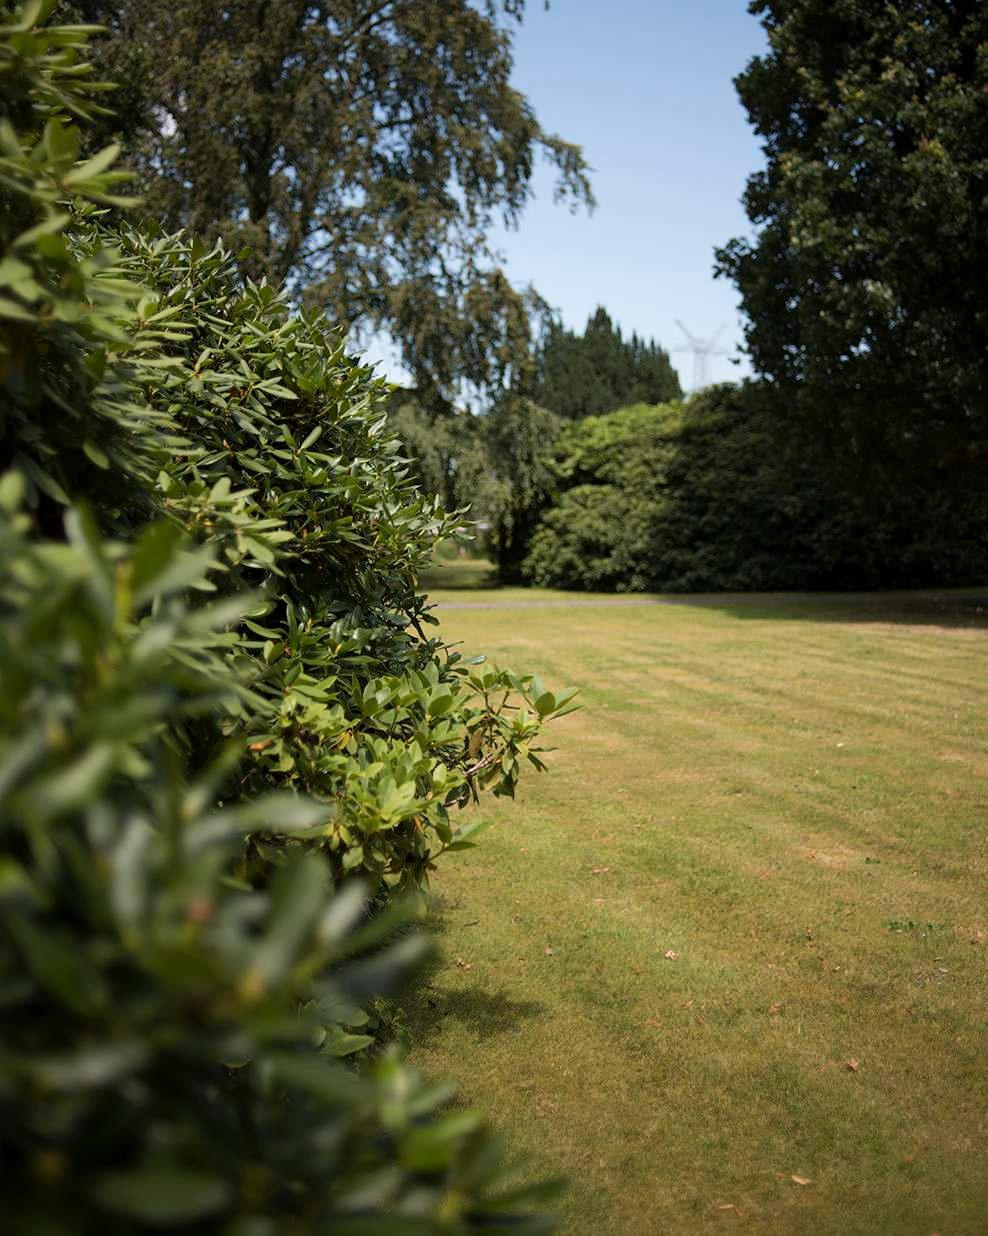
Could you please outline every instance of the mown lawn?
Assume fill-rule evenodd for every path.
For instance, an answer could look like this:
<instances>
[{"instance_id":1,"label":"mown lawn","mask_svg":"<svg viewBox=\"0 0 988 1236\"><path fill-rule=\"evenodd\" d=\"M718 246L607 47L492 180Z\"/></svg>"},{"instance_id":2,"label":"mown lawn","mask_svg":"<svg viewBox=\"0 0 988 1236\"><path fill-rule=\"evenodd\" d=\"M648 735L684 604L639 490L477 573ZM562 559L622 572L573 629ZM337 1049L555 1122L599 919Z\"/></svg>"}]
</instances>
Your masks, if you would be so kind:
<instances>
[{"instance_id":1,"label":"mown lawn","mask_svg":"<svg viewBox=\"0 0 988 1236\"><path fill-rule=\"evenodd\" d=\"M799 1236L964 1236L988 1233L988 862L988 618L974 596L752 597L670 605L531 605L555 594L471 589L436 593L444 633L515 668L537 669L549 684L580 686L584 708L554 726L551 775L529 777L518 803L482 807L495 823L476 850L446 858L434 882L442 957L422 1000L408 1010L415 1061L431 1074L459 1077L464 1101L478 1104L540 1170L570 1176L561 1229L568 1236L673 1236L731 1231Z\"/></svg>"}]
</instances>

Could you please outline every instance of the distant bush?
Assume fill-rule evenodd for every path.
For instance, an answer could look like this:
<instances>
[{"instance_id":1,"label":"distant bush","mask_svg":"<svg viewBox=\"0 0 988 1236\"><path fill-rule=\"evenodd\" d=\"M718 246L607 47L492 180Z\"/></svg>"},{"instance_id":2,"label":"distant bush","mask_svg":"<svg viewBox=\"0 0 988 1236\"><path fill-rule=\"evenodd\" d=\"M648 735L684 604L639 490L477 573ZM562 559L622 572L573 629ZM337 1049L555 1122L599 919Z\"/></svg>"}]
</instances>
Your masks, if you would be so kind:
<instances>
[{"instance_id":1,"label":"distant bush","mask_svg":"<svg viewBox=\"0 0 988 1236\"><path fill-rule=\"evenodd\" d=\"M769 384L713 387L679 406L631 409L587 420L565 431L556 454L557 497L534 533L525 562L526 575L539 585L585 589L704 591L885 588L981 583L988 574L988 503L962 470L931 466L920 485L910 484L890 499L887 486L869 486L866 472L854 476L839 468L825 442L787 426L785 407Z\"/></svg>"},{"instance_id":2,"label":"distant bush","mask_svg":"<svg viewBox=\"0 0 988 1236\"><path fill-rule=\"evenodd\" d=\"M988 508L980 478L973 483L970 470L931 462L924 470L903 475L899 486L876 482L872 461L850 470L843 452L818 433L803 433L789 418L785 401L769 383L715 387L687 403L653 544L653 587L674 590L716 590L871 589L966 585L988 579Z\"/></svg>"},{"instance_id":3,"label":"distant bush","mask_svg":"<svg viewBox=\"0 0 988 1236\"><path fill-rule=\"evenodd\" d=\"M601 416L592 416L563 430L558 441L554 468L558 498L544 513L531 539L523 567L526 577L539 586L594 590L643 591L652 586L655 525L664 500L667 475L673 459L681 415L677 405L638 405Z\"/></svg>"},{"instance_id":4,"label":"distant bush","mask_svg":"<svg viewBox=\"0 0 988 1236\"><path fill-rule=\"evenodd\" d=\"M675 591L755 590L825 586L809 582L816 576L815 547L827 499L818 464L779 430L785 419L764 388L751 384L739 387L726 385L708 389L685 404L651 531L651 589Z\"/></svg>"}]
</instances>

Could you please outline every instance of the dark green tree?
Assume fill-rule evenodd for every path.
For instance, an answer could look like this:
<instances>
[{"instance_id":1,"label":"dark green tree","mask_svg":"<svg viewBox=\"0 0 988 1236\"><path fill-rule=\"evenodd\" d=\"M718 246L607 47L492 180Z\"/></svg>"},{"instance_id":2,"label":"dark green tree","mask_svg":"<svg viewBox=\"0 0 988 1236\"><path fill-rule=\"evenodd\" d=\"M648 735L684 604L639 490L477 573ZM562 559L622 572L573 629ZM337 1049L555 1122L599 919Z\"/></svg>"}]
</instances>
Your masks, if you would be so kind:
<instances>
[{"instance_id":1,"label":"dark green tree","mask_svg":"<svg viewBox=\"0 0 988 1236\"><path fill-rule=\"evenodd\" d=\"M845 476L860 490L865 475L875 496L909 484L919 488L929 465L952 469L958 488L969 478L980 491L988 423L988 306L984 294L984 272L988 265L988 7L976 0L907 0L876 5L851 0L757 0L749 6L768 32L769 51L753 60L735 83L766 154L766 167L749 179L744 203L756 234L731 241L717 256L719 271L737 283L748 318L747 345L756 370L782 386L790 412L808 420L818 441L829 443L835 481Z\"/></svg>"},{"instance_id":2,"label":"dark green tree","mask_svg":"<svg viewBox=\"0 0 988 1236\"><path fill-rule=\"evenodd\" d=\"M574 206L592 201L581 150L543 130L527 99L511 85L511 26L523 17L524 0L192 0L150 6L143 0L74 0L75 11L110 28L97 53L106 75L125 82L116 128L124 130L149 211L170 228L185 226L241 252L243 273L281 283L350 327L391 332L419 386L448 395L461 379L492 386L514 377L529 355L531 296L511 287L486 239L494 220L515 224L528 198L536 158L544 155L558 170L557 196Z\"/></svg>"},{"instance_id":3,"label":"dark green tree","mask_svg":"<svg viewBox=\"0 0 988 1236\"><path fill-rule=\"evenodd\" d=\"M550 323L536 352L537 374L534 387L535 402L559 415L571 419L608 412L637 403L657 404L680 398L682 394L680 383L667 353L653 340L646 341L635 333L627 340L602 306L589 318L582 336L566 329L558 322Z\"/></svg>"}]
</instances>

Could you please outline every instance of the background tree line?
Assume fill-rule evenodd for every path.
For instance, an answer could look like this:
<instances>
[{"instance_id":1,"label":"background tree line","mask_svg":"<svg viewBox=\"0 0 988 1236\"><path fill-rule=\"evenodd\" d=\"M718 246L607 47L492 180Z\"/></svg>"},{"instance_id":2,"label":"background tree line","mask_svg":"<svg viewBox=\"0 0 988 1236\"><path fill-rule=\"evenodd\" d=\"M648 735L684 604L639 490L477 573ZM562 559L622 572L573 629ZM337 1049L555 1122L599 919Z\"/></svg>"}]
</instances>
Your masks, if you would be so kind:
<instances>
[{"instance_id":1,"label":"background tree line","mask_svg":"<svg viewBox=\"0 0 988 1236\"><path fill-rule=\"evenodd\" d=\"M631 396L655 404L682 397L680 383L667 353L652 340L626 339L603 307L598 307L580 335L551 320L533 347L533 378L494 393L480 415L429 405L418 392L395 391L389 421L404 444L413 473L426 490L442 494L450 509L467 508L482 528L481 542L495 559L502 580L521 580L523 562L542 512L558 490L554 446L567 425L594 412L603 414L620 408Z\"/></svg>"},{"instance_id":2,"label":"background tree line","mask_svg":"<svg viewBox=\"0 0 988 1236\"><path fill-rule=\"evenodd\" d=\"M680 409L635 407L562 430L542 456L541 513L529 511L521 524L535 530L520 558L522 577L557 586L682 589L879 588L983 583L988 575L988 303L984 288L988 238L988 10L976 0L947 4L932 0L876 6L819 0L757 0L749 6L766 27L770 48L737 78L738 92L763 143L767 166L750 178L744 201L754 233L717 251L717 271L737 283L746 317L746 343L758 378L735 389L705 391ZM578 359L566 366L568 403L577 414L589 411L607 367L580 376ZM629 382L620 403L635 405L640 397Z\"/></svg>"},{"instance_id":3,"label":"background tree line","mask_svg":"<svg viewBox=\"0 0 988 1236\"><path fill-rule=\"evenodd\" d=\"M512 289L485 242L493 218L518 219L539 153L556 163L560 193L574 206L592 202L580 150L541 130L525 100L510 88L510 26L523 15L521 2L435 5L354 0L317 5L281 0L178 5L151 14L133 0L73 0L77 10L111 28L97 54L123 83L125 107L102 130L127 134L149 207L168 221L214 230L239 250L242 274L283 277L301 300L321 304L353 330L387 330L397 341L414 389L391 400L391 416L419 478L455 508L470 503L504 578L518 578L544 511L566 490L565 451L554 445L566 422L640 404L663 405L681 394L666 352L650 341L625 337L600 308L580 335L563 327L533 289ZM737 283L747 320L746 343L758 378L730 397L712 394L688 414L692 426L708 404L732 471L716 488L723 515L693 527L695 570L667 571L673 542L654 541L652 569L608 576L616 582L692 580L708 588L770 578L791 587L968 582L983 577L988 321L980 275L986 259L986 18L983 4L916 0L875 8L847 0L753 0L770 45L737 79L738 92L763 143L766 166L750 178L744 200L753 231L716 252L717 271ZM754 517L759 492L775 514L747 529L749 563L773 561L773 570L738 571L738 521ZM686 459L666 480L662 503L680 501L670 487L695 473ZM535 577L548 579L544 536Z\"/></svg>"},{"instance_id":4,"label":"background tree line","mask_svg":"<svg viewBox=\"0 0 988 1236\"><path fill-rule=\"evenodd\" d=\"M709 388L683 403L661 406L639 405L564 427L547 453L545 493L521 565L521 577L547 587L632 591L856 590L972 584L988 575L988 513L980 487L959 490L951 467L927 468L921 486L905 484L880 497L834 477L834 461L809 434L792 433L778 390L766 381Z\"/></svg>"}]
</instances>

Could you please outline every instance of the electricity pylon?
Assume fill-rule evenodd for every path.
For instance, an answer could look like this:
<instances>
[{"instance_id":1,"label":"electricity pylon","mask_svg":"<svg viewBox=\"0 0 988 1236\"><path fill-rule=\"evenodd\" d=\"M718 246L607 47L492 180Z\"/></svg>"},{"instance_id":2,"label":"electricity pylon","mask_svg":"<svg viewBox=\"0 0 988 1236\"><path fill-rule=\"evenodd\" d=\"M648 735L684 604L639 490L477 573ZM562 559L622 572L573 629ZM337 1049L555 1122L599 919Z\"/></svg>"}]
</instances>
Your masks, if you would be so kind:
<instances>
[{"instance_id":1,"label":"electricity pylon","mask_svg":"<svg viewBox=\"0 0 988 1236\"><path fill-rule=\"evenodd\" d=\"M728 349L716 347L717 341L727 324L723 324L714 335L707 339L702 339L692 334L677 318L676 323L688 340L688 344L671 350L678 352L693 352L694 360L692 392L698 391L709 385L709 362L711 358L730 354Z\"/></svg>"}]
</instances>

